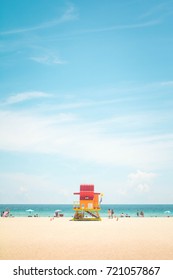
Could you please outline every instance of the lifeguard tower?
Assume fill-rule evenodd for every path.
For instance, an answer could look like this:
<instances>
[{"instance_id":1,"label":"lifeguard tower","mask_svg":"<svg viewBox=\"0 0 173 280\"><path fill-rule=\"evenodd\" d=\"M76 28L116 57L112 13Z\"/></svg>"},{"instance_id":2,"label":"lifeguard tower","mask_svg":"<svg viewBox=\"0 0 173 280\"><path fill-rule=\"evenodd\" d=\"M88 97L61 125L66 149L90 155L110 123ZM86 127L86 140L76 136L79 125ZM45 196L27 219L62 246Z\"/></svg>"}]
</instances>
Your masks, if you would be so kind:
<instances>
[{"instance_id":1,"label":"lifeguard tower","mask_svg":"<svg viewBox=\"0 0 173 280\"><path fill-rule=\"evenodd\" d=\"M98 193L95 193L94 190L94 185L80 185L80 192L74 193L74 195L79 195L79 200L74 202L73 209L75 212L73 220L76 221L100 221L101 219L99 213L100 209L99 196L102 194Z\"/></svg>"}]
</instances>

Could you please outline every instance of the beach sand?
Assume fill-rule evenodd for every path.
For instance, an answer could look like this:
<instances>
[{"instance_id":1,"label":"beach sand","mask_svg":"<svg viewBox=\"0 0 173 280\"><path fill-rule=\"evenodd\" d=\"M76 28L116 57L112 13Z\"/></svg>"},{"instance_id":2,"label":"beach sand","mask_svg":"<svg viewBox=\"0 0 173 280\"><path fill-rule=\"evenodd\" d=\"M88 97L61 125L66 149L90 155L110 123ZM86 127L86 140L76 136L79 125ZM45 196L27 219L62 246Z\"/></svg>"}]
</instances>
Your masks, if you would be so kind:
<instances>
[{"instance_id":1,"label":"beach sand","mask_svg":"<svg viewBox=\"0 0 173 280\"><path fill-rule=\"evenodd\" d=\"M105 218L98 222L89 222L85 221L78 222L70 221L70 218L56 218L52 220L49 218L18 218L0 218L0 259L3 260L173 260L173 218L122 218L118 220Z\"/></svg>"}]
</instances>

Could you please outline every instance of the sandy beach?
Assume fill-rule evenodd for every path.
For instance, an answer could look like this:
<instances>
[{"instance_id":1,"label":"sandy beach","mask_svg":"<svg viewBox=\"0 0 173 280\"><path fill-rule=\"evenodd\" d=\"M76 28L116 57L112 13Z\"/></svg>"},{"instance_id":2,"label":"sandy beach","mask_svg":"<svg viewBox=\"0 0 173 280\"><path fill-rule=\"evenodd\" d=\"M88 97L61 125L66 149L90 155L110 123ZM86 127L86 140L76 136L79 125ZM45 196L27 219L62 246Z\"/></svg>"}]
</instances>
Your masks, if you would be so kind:
<instances>
[{"instance_id":1,"label":"sandy beach","mask_svg":"<svg viewBox=\"0 0 173 280\"><path fill-rule=\"evenodd\" d=\"M70 221L70 218L56 218L52 220L49 218L18 218L0 218L0 260L15 260L19 259L24 260L100 260L163 260L173 260L173 241L172 237L173 229L173 218L122 218L118 220L105 218L100 222L78 222Z\"/></svg>"}]
</instances>

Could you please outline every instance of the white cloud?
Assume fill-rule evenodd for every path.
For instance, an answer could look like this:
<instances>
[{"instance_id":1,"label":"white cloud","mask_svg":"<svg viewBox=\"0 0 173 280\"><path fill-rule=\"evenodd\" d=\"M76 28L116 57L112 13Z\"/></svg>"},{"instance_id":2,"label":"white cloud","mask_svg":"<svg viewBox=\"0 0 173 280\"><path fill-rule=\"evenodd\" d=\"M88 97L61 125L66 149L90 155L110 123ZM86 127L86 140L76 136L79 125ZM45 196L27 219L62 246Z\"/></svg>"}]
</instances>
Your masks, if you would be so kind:
<instances>
[{"instance_id":1,"label":"white cloud","mask_svg":"<svg viewBox=\"0 0 173 280\"><path fill-rule=\"evenodd\" d=\"M138 184L136 188L138 189L136 190L139 190L141 192L148 192L150 188L150 185L145 183L141 183L139 184Z\"/></svg>"},{"instance_id":2,"label":"white cloud","mask_svg":"<svg viewBox=\"0 0 173 280\"><path fill-rule=\"evenodd\" d=\"M47 98L52 96L52 95L42 92L32 91L34 92L25 92L12 95L7 98L4 103L7 104L13 104L22 102L28 100L40 98Z\"/></svg>"},{"instance_id":3,"label":"white cloud","mask_svg":"<svg viewBox=\"0 0 173 280\"><path fill-rule=\"evenodd\" d=\"M132 182L135 182L143 180L147 180L147 181L152 179L156 177L156 174L151 172L146 172L138 170L137 172L129 174L128 177Z\"/></svg>"},{"instance_id":4,"label":"white cloud","mask_svg":"<svg viewBox=\"0 0 173 280\"><path fill-rule=\"evenodd\" d=\"M22 193L27 193L28 191L27 187L22 185L23 186L19 187L19 192Z\"/></svg>"},{"instance_id":5,"label":"white cloud","mask_svg":"<svg viewBox=\"0 0 173 280\"><path fill-rule=\"evenodd\" d=\"M156 173L150 172L146 172L138 170L134 173L129 174L128 177L128 183L131 188L135 189L140 192L147 192L149 191L154 179L158 176Z\"/></svg>"}]
</instances>

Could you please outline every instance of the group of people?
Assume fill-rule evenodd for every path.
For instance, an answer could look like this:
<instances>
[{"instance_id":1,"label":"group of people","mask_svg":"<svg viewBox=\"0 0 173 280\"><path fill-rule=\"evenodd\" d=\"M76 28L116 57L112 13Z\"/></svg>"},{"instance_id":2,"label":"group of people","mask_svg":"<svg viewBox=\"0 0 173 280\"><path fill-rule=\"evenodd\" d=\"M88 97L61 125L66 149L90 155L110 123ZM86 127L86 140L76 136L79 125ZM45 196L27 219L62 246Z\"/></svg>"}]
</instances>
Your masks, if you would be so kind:
<instances>
[{"instance_id":1,"label":"group of people","mask_svg":"<svg viewBox=\"0 0 173 280\"><path fill-rule=\"evenodd\" d=\"M115 214L113 209L108 209L108 218L117 218L117 216ZM144 212L142 211L137 211L137 217L144 217ZM127 214L122 213L121 212L120 217L131 217Z\"/></svg>"},{"instance_id":2,"label":"group of people","mask_svg":"<svg viewBox=\"0 0 173 280\"><path fill-rule=\"evenodd\" d=\"M142 211L138 212L140 211L137 211L137 217L144 217L144 212Z\"/></svg>"},{"instance_id":3,"label":"group of people","mask_svg":"<svg viewBox=\"0 0 173 280\"><path fill-rule=\"evenodd\" d=\"M8 217L10 214L9 210L7 208L6 210L1 212L1 217Z\"/></svg>"},{"instance_id":4,"label":"group of people","mask_svg":"<svg viewBox=\"0 0 173 280\"><path fill-rule=\"evenodd\" d=\"M113 218L111 219L116 218L117 222L118 220L118 218L115 214L113 209L108 209L108 217L109 219Z\"/></svg>"},{"instance_id":5,"label":"group of people","mask_svg":"<svg viewBox=\"0 0 173 280\"><path fill-rule=\"evenodd\" d=\"M108 218L117 218L115 214L113 209L108 209ZM137 217L144 217L144 212L142 211L137 211ZM121 213L120 217L131 217L127 214Z\"/></svg>"},{"instance_id":6,"label":"group of people","mask_svg":"<svg viewBox=\"0 0 173 280\"><path fill-rule=\"evenodd\" d=\"M121 213L120 217L131 217L127 214Z\"/></svg>"},{"instance_id":7,"label":"group of people","mask_svg":"<svg viewBox=\"0 0 173 280\"><path fill-rule=\"evenodd\" d=\"M115 214L113 209L108 209L108 218L113 218L113 217L118 219L118 218ZM120 217L131 217L127 214L121 213Z\"/></svg>"},{"instance_id":8,"label":"group of people","mask_svg":"<svg viewBox=\"0 0 173 280\"><path fill-rule=\"evenodd\" d=\"M108 209L108 218L113 218L114 216L114 210L112 209Z\"/></svg>"},{"instance_id":9,"label":"group of people","mask_svg":"<svg viewBox=\"0 0 173 280\"><path fill-rule=\"evenodd\" d=\"M115 214L113 209L108 209L108 218L117 218L118 221L118 218ZM127 214L121 213L120 217L131 217Z\"/></svg>"}]
</instances>

